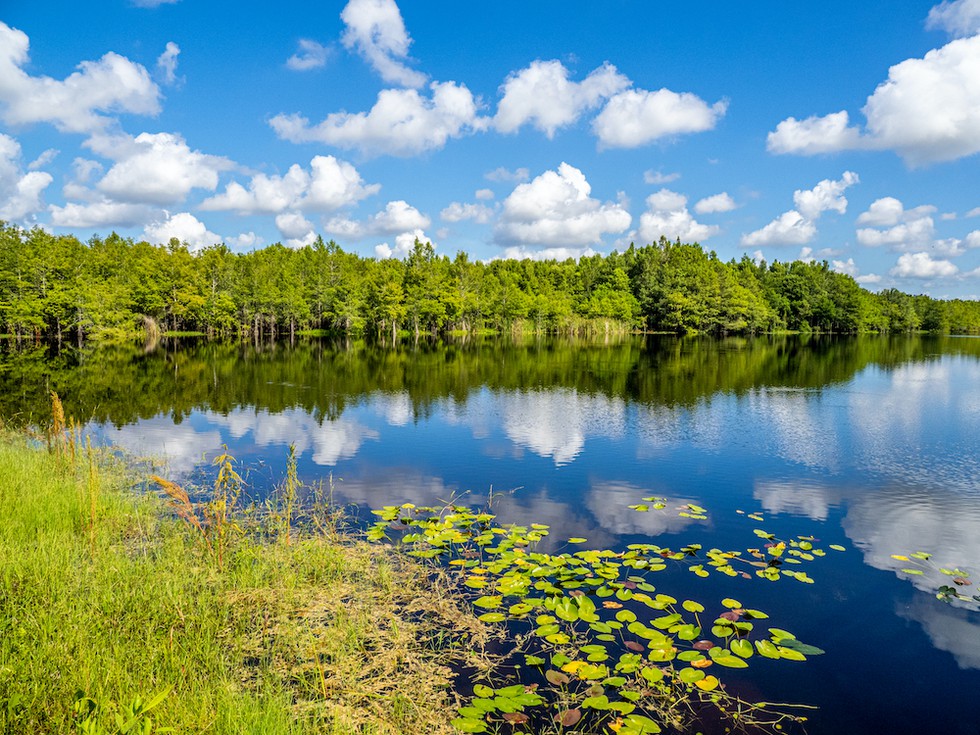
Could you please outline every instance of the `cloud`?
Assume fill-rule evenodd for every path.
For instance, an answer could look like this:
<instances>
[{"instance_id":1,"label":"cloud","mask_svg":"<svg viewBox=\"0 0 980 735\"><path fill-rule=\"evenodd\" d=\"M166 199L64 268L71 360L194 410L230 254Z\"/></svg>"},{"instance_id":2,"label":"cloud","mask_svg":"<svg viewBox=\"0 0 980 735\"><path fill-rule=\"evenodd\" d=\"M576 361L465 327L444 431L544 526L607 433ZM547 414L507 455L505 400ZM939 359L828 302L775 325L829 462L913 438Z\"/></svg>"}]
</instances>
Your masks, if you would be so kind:
<instances>
[{"instance_id":1,"label":"cloud","mask_svg":"<svg viewBox=\"0 0 980 735\"><path fill-rule=\"evenodd\" d=\"M901 254L896 264L889 272L893 276L905 278L928 279L955 276L958 272L958 267L946 259L934 260L929 253L923 252Z\"/></svg>"},{"instance_id":2,"label":"cloud","mask_svg":"<svg viewBox=\"0 0 980 735\"><path fill-rule=\"evenodd\" d=\"M693 93L677 93L667 89L652 92L644 90L628 90L613 96L591 124L602 148L632 148L642 146L664 137L706 131L714 128L727 109L727 102L720 101L710 106Z\"/></svg>"},{"instance_id":3,"label":"cloud","mask_svg":"<svg viewBox=\"0 0 980 735\"><path fill-rule=\"evenodd\" d=\"M175 4L181 0L130 0L130 2L133 6L143 8L155 8L167 4Z\"/></svg>"},{"instance_id":4,"label":"cloud","mask_svg":"<svg viewBox=\"0 0 980 735\"><path fill-rule=\"evenodd\" d=\"M596 107L604 100L631 85L629 79L619 73L613 65L607 63L594 70L581 82L569 81L569 70L559 61L533 61L527 68L511 74L501 87L502 96L494 120L494 127L500 132L512 134L528 123L552 138L557 130L575 123L583 112Z\"/></svg>"},{"instance_id":5,"label":"cloud","mask_svg":"<svg viewBox=\"0 0 980 735\"><path fill-rule=\"evenodd\" d=\"M178 82L176 71L180 49L176 43L172 42L168 42L163 53L158 58L156 63L157 69L165 84L172 85Z\"/></svg>"},{"instance_id":6,"label":"cloud","mask_svg":"<svg viewBox=\"0 0 980 735\"><path fill-rule=\"evenodd\" d=\"M288 58L286 62L287 68L296 71L306 71L324 67L331 52L329 48L313 40L307 39L299 39L297 52Z\"/></svg>"},{"instance_id":7,"label":"cloud","mask_svg":"<svg viewBox=\"0 0 980 735\"><path fill-rule=\"evenodd\" d=\"M945 31L955 38L968 37L980 32L980 0L956 0L952 2L946 0L930 10L926 22L926 29L936 29Z\"/></svg>"},{"instance_id":8,"label":"cloud","mask_svg":"<svg viewBox=\"0 0 980 735\"><path fill-rule=\"evenodd\" d=\"M896 250L914 250L927 247L935 241L934 219L929 215L935 211L935 206L922 206L906 211L901 201L892 197L885 197L874 201L867 210L858 217L858 224L874 225L870 227L859 228L856 232L857 241L861 244L870 247L878 247L884 245Z\"/></svg>"},{"instance_id":9,"label":"cloud","mask_svg":"<svg viewBox=\"0 0 980 735\"><path fill-rule=\"evenodd\" d=\"M315 233L312 223L297 212L279 214L275 218L275 224L280 233L287 239L285 244L291 247L300 247L311 245L315 240Z\"/></svg>"},{"instance_id":10,"label":"cloud","mask_svg":"<svg viewBox=\"0 0 980 735\"><path fill-rule=\"evenodd\" d=\"M843 193L847 188L859 182L858 174L846 170L840 179L835 181L827 179L821 181L811 190L795 190L793 197L796 209L785 212L762 228L742 236L741 244L746 247L794 245L805 245L813 240L817 235L816 220L826 211L835 211L841 214L845 213L848 202Z\"/></svg>"},{"instance_id":11,"label":"cloud","mask_svg":"<svg viewBox=\"0 0 980 735\"><path fill-rule=\"evenodd\" d=\"M71 228L128 227L144 225L160 215L160 209L143 204L116 202L102 198L102 200L86 203L67 202L63 207L53 205L49 208L52 224L57 227Z\"/></svg>"},{"instance_id":12,"label":"cloud","mask_svg":"<svg viewBox=\"0 0 980 735\"><path fill-rule=\"evenodd\" d=\"M530 179L530 172L528 168L522 167L511 171L503 167L499 167L483 175L485 179L496 182L513 182L522 183ZM980 207L977 211L980 212Z\"/></svg>"},{"instance_id":13,"label":"cloud","mask_svg":"<svg viewBox=\"0 0 980 735\"><path fill-rule=\"evenodd\" d=\"M440 217L443 221L450 222L457 222L467 220L471 220L481 224L486 224L493 218L494 212L492 208L482 204L476 204L453 202L440 212Z\"/></svg>"},{"instance_id":14,"label":"cloud","mask_svg":"<svg viewBox=\"0 0 980 735\"><path fill-rule=\"evenodd\" d=\"M623 206L609 202L603 203L590 197L591 187L580 170L564 162L554 171L546 171L530 182L518 185L503 202L502 211L495 230L495 237L500 244L570 247L580 247L600 243L604 234L624 232L629 226L632 218Z\"/></svg>"},{"instance_id":15,"label":"cloud","mask_svg":"<svg viewBox=\"0 0 980 735\"><path fill-rule=\"evenodd\" d=\"M496 197L494 193L491 189L483 188L476 191L474 195L476 199L481 200L492 200Z\"/></svg>"},{"instance_id":16,"label":"cloud","mask_svg":"<svg viewBox=\"0 0 980 735\"><path fill-rule=\"evenodd\" d=\"M563 261L570 259L577 260L583 257L589 257L596 254L592 248L578 248L556 247L537 249L532 249L521 246L511 246L504 249L499 258L504 260Z\"/></svg>"},{"instance_id":17,"label":"cloud","mask_svg":"<svg viewBox=\"0 0 980 735\"><path fill-rule=\"evenodd\" d=\"M0 132L0 219L15 222L24 221L44 208L42 197L44 190L52 183L53 177L46 172L36 171L23 172L21 161L21 145L13 138Z\"/></svg>"},{"instance_id":18,"label":"cloud","mask_svg":"<svg viewBox=\"0 0 980 735\"><path fill-rule=\"evenodd\" d=\"M185 243L194 251L223 241L219 235L207 230L206 226L190 213L183 212L171 215L163 222L157 222L146 226L144 230L144 236L151 244L168 244L171 238L175 238L181 242Z\"/></svg>"},{"instance_id":19,"label":"cloud","mask_svg":"<svg viewBox=\"0 0 980 735\"><path fill-rule=\"evenodd\" d=\"M803 245L813 240L817 233L816 225L811 221L807 220L798 212L793 209L784 213L759 230L744 235L741 239L741 244L746 247L794 245Z\"/></svg>"},{"instance_id":20,"label":"cloud","mask_svg":"<svg viewBox=\"0 0 980 735\"><path fill-rule=\"evenodd\" d=\"M719 226L699 224L687 209L687 197L667 189L662 189L646 198L647 210L641 215L638 233L644 242L657 242L661 236L671 240L679 239L685 242L699 242L706 240L720 231Z\"/></svg>"},{"instance_id":21,"label":"cloud","mask_svg":"<svg viewBox=\"0 0 980 735\"><path fill-rule=\"evenodd\" d=\"M320 124L311 126L308 119L299 115L277 115L269 123L280 138L296 143L320 142L346 149L357 149L368 155L387 154L397 156L410 156L444 147L447 140L486 128L487 120L478 116L478 102L466 87L452 82L433 82L430 86L432 96L427 98L414 89L390 89L381 91L374 106L366 113L331 112Z\"/></svg>"},{"instance_id":22,"label":"cloud","mask_svg":"<svg viewBox=\"0 0 980 735\"><path fill-rule=\"evenodd\" d=\"M859 182L859 177L855 172L845 171L840 180L834 181L827 179L820 181L812 190L798 190L794 192L794 204L801 215L810 220L815 220L825 211L835 211L841 214L845 213L848 203L843 193L847 188Z\"/></svg>"},{"instance_id":23,"label":"cloud","mask_svg":"<svg viewBox=\"0 0 980 735\"><path fill-rule=\"evenodd\" d=\"M864 148L894 150L911 166L954 160L980 152L980 35L955 40L940 48L929 51L922 59L908 59L890 68L888 79L877 87L862 109L866 119L865 133L851 126L846 111L800 121L793 118L784 119L768 137L767 146L772 153L792 153L806 155Z\"/></svg>"},{"instance_id":24,"label":"cloud","mask_svg":"<svg viewBox=\"0 0 980 735\"><path fill-rule=\"evenodd\" d=\"M694 211L699 214L722 213L734 210L737 206L732 197L727 192L723 192L700 200L694 205Z\"/></svg>"},{"instance_id":25,"label":"cloud","mask_svg":"<svg viewBox=\"0 0 980 735\"><path fill-rule=\"evenodd\" d=\"M412 40L406 29L399 9L394 0L350 0L341 13L341 18L346 25L341 41L346 48L356 50L380 75L385 82L417 88L425 84L427 76L404 65Z\"/></svg>"},{"instance_id":26,"label":"cloud","mask_svg":"<svg viewBox=\"0 0 980 735\"><path fill-rule=\"evenodd\" d=\"M965 215L965 217L970 218L980 216L980 207L976 207L968 211Z\"/></svg>"},{"instance_id":27,"label":"cloud","mask_svg":"<svg viewBox=\"0 0 980 735\"><path fill-rule=\"evenodd\" d=\"M94 136L85 143L87 147L116 162L97 185L98 190L112 198L121 201L163 205L181 203L194 188L214 190L218 183L218 174L233 167L233 163L225 158L191 150L179 133L143 133L134 138L127 136Z\"/></svg>"},{"instance_id":28,"label":"cloud","mask_svg":"<svg viewBox=\"0 0 980 735\"><path fill-rule=\"evenodd\" d=\"M316 156L311 161L309 173L296 163L282 176L259 174L253 176L247 188L236 182L229 183L223 193L207 199L201 203L200 209L213 211L230 210L240 214L269 213L279 213L288 210L330 211L351 205L380 191L380 184L365 184L360 174L353 165L332 156Z\"/></svg>"},{"instance_id":29,"label":"cloud","mask_svg":"<svg viewBox=\"0 0 980 735\"><path fill-rule=\"evenodd\" d=\"M876 200L869 206L868 210L860 215L857 220L857 224L865 224L877 227L887 227L896 225L904 219L907 214L901 201L893 197L884 197ZM929 214L936 209L932 207L926 208L918 208L922 214Z\"/></svg>"},{"instance_id":30,"label":"cloud","mask_svg":"<svg viewBox=\"0 0 980 735\"><path fill-rule=\"evenodd\" d=\"M375 246L375 255L380 259L385 259L393 257L401 258L405 258L412 252L416 241L423 243L428 242L434 248L438 247L436 243L426 236L424 232L420 227L416 229L398 234L395 238L395 247L391 248L387 242Z\"/></svg>"},{"instance_id":31,"label":"cloud","mask_svg":"<svg viewBox=\"0 0 980 735\"><path fill-rule=\"evenodd\" d=\"M877 200L871 204L868 210L859 216L857 224L870 224L876 227L859 228L855 234L860 244L870 247L886 246L893 250L901 252L923 252L928 249L932 255L955 257L962 255L969 249L980 247L980 231L971 232L962 239L954 238L937 239L932 215L937 209L930 205L919 206L906 211L901 201L892 197L886 197Z\"/></svg>"},{"instance_id":32,"label":"cloud","mask_svg":"<svg viewBox=\"0 0 980 735\"><path fill-rule=\"evenodd\" d=\"M800 121L791 116L778 124L775 131L769 133L767 137L767 151L777 154L789 154L812 155L864 148L859 129L849 126L849 116L846 110L821 117L813 116Z\"/></svg>"},{"instance_id":33,"label":"cloud","mask_svg":"<svg viewBox=\"0 0 980 735\"><path fill-rule=\"evenodd\" d=\"M42 168L50 163L59 155L60 151L53 148L49 148L44 151L34 160L28 164L28 169L33 171Z\"/></svg>"},{"instance_id":34,"label":"cloud","mask_svg":"<svg viewBox=\"0 0 980 735\"><path fill-rule=\"evenodd\" d=\"M652 169L644 172L643 177L645 183L653 185L661 185L670 183L681 178L681 174L676 172L664 174L660 170L654 171Z\"/></svg>"},{"instance_id":35,"label":"cloud","mask_svg":"<svg viewBox=\"0 0 980 735\"><path fill-rule=\"evenodd\" d=\"M395 200L387 203L385 209L361 221L336 216L324 224L328 232L357 240L375 236L387 236L427 228L431 223L430 218L403 200Z\"/></svg>"},{"instance_id":36,"label":"cloud","mask_svg":"<svg viewBox=\"0 0 980 735\"><path fill-rule=\"evenodd\" d=\"M25 125L40 122L49 122L62 132L89 133L102 129L114 119L101 113L129 113L143 115L156 115L160 110L159 102L160 92L145 68L113 52L106 53L99 61L83 61L78 66L78 70L61 81L45 76L33 77L20 68L29 62L29 40L26 34L0 21L0 115L7 125Z\"/></svg>"},{"instance_id":37,"label":"cloud","mask_svg":"<svg viewBox=\"0 0 980 735\"><path fill-rule=\"evenodd\" d=\"M242 233L233 237L226 237L225 242L230 246L238 250L244 250L261 247L265 242L263 238L251 231L246 233Z\"/></svg>"}]
</instances>

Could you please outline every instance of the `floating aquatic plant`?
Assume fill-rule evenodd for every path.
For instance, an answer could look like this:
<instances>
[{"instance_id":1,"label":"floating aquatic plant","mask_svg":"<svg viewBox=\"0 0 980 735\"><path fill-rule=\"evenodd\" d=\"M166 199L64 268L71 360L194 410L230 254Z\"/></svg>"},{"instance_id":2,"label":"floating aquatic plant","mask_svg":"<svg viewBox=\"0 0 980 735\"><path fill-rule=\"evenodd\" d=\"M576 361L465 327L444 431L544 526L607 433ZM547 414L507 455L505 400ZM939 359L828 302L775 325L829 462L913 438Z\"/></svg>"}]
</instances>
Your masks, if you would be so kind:
<instances>
[{"instance_id":1,"label":"floating aquatic plant","mask_svg":"<svg viewBox=\"0 0 980 735\"><path fill-rule=\"evenodd\" d=\"M476 683L472 697L452 723L460 732L559 732L572 727L578 732L613 732L626 735L661 732L663 727L682 728L707 704L744 724L781 725L783 721L806 719L764 706L744 703L726 689L724 670L748 668L753 658L796 663L824 651L800 641L785 629L767 626L768 614L731 597L715 602L678 598L658 590L652 581L671 564L685 564L699 577L709 576L708 568L730 577L754 577L736 566L755 570L755 576L774 581L788 576L804 583L814 582L804 571L791 568L825 555L810 536L784 540L757 528L754 532L767 543L744 551L703 550L699 543L672 549L646 543L629 544L624 550L586 549L556 554L537 552L536 545L551 532L545 524L499 524L492 513L460 506L417 507L409 503L372 511L379 518L366 532L371 540L394 538L411 556L440 562L456 575L460 588L468 591L484 623L509 625L514 634L513 675L511 681ZM681 512L706 518L707 510L688 503ZM584 544L587 539L575 537L568 544ZM656 506L664 499L644 498Z\"/></svg>"},{"instance_id":2,"label":"floating aquatic plant","mask_svg":"<svg viewBox=\"0 0 980 735\"><path fill-rule=\"evenodd\" d=\"M894 554L890 558L908 564L898 571L911 576L923 576L930 572L934 577L937 573L952 583L944 583L936 586L936 598L947 603L958 601L972 607L976 607L980 601L980 594L972 594L970 572L957 567L949 568L936 564L929 553L918 551L906 555ZM980 593L980 584L975 589Z\"/></svg>"}]
</instances>

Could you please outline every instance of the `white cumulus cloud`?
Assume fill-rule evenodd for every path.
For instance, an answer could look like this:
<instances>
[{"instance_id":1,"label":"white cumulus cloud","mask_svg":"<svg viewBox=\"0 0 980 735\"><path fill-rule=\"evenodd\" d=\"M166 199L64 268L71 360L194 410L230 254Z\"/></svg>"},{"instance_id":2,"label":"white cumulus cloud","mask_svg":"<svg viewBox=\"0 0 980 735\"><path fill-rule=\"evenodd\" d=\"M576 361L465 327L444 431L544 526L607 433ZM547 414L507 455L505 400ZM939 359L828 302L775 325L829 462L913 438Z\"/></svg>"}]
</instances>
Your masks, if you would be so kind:
<instances>
[{"instance_id":1,"label":"white cumulus cloud","mask_svg":"<svg viewBox=\"0 0 980 735\"><path fill-rule=\"evenodd\" d=\"M362 239L374 236L387 236L417 230L422 230L431 224L430 218L403 200L395 200L387 203L385 209L360 221L342 217L335 217L324 224L328 232L353 239Z\"/></svg>"},{"instance_id":2,"label":"white cumulus cloud","mask_svg":"<svg viewBox=\"0 0 980 735\"><path fill-rule=\"evenodd\" d=\"M859 182L858 174L846 170L839 180L822 180L811 190L795 190L793 197L796 208L785 212L762 228L742 236L741 244L746 247L754 247L792 245L805 245L813 240L817 234L816 220L826 211L835 211L841 214L845 213L848 203L844 193L847 188Z\"/></svg>"},{"instance_id":3,"label":"white cumulus cloud","mask_svg":"<svg viewBox=\"0 0 980 735\"><path fill-rule=\"evenodd\" d=\"M144 230L144 237L152 244L168 244L171 238L175 238L181 242L186 243L193 251L222 242L222 238L218 235L207 230L206 226L190 213L183 212L168 216L166 220L147 225Z\"/></svg>"},{"instance_id":4,"label":"white cumulus cloud","mask_svg":"<svg viewBox=\"0 0 980 735\"><path fill-rule=\"evenodd\" d=\"M661 138L711 130L727 110L727 102L721 101L710 105L693 93L678 93L665 88L656 91L638 90L626 90L612 97L593 122L592 127L601 147L614 148L632 148L648 144Z\"/></svg>"},{"instance_id":5,"label":"white cumulus cloud","mask_svg":"<svg viewBox=\"0 0 980 735\"><path fill-rule=\"evenodd\" d=\"M225 242L230 246L238 250L244 250L261 247L265 243L264 239L250 231L233 237L226 237Z\"/></svg>"},{"instance_id":6,"label":"white cumulus cloud","mask_svg":"<svg viewBox=\"0 0 980 735\"><path fill-rule=\"evenodd\" d=\"M696 221L687 208L687 197L667 189L662 189L646 198L647 210L640 217L639 235L644 242L657 242L661 236L673 241L679 238L682 242L701 242L718 233L721 229L715 225L705 225Z\"/></svg>"},{"instance_id":7,"label":"white cumulus cloud","mask_svg":"<svg viewBox=\"0 0 980 735\"><path fill-rule=\"evenodd\" d=\"M570 259L577 260L582 257L589 257L596 254L592 248L576 248L554 247L539 249L533 249L522 246L511 246L503 249L499 259L511 260L562 261Z\"/></svg>"},{"instance_id":8,"label":"white cumulus cloud","mask_svg":"<svg viewBox=\"0 0 980 735\"><path fill-rule=\"evenodd\" d=\"M928 279L955 276L958 272L958 267L946 259L933 259L929 253L924 252L906 253L900 256L895 266L890 271L890 275L905 278Z\"/></svg>"},{"instance_id":9,"label":"white cumulus cloud","mask_svg":"<svg viewBox=\"0 0 980 735\"><path fill-rule=\"evenodd\" d=\"M872 226L859 228L856 232L856 238L860 244L870 247L886 246L898 250L919 250L927 247L935 241L935 231L934 220L930 215L935 211L935 207L929 206L916 207L910 210L905 210L902 201L892 197L885 197L874 201L867 210L858 217L857 223Z\"/></svg>"},{"instance_id":10,"label":"white cumulus cloud","mask_svg":"<svg viewBox=\"0 0 980 735\"><path fill-rule=\"evenodd\" d=\"M55 227L72 228L129 227L144 225L159 217L161 212L158 208L143 204L116 202L104 198L86 203L68 202L61 206L52 205L49 209L52 223Z\"/></svg>"},{"instance_id":11,"label":"white cumulus cloud","mask_svg":"<svg viewBox=\"0 0 980 735\"><path fill-rule=\"evenodd\" d=\"M845 110L820 117L812 116L802 120L790 117L778 124L775 130L767 135L767 148L771 153L812 155L860 148L864 146L859 129L849 126L849 115Z\"/></svg>"},{"instance_id":12,"label":"white cumulus cloud","mask_svg":"<svg viewBox=\"0 0 980 735\"><path fill-rule=\"evenodd\" d=\"M162 205L181 203L193 189L213 190L217 187L219 172L232 168L234 164L226 158L205 154L190 148L178 133L142 133L134 138L127 136L94 136L85 143L92 150L116 162L96 185L97 189L115 200Z\"/></svg>"},{"instance_id":13,"label":"white cumulus cloud","mask_svg":"<svg viewBox=\"0 0 980 735\"><path fill-rule=\"evenodd\" d=\"M330 114L318 124L311 125L309 119L297 114L289 115L281 114L271 119L270 124L280 138L296 143L319 142L347 149L356 149L368 155L387 154L397 156L410 156L444 147L447 141L486 128L487 120L478 116L478 102L466 86L450 82L434 82L430 85L431 97L424 96L414 89L382 89L371 111L358 113L339 112Z\"/></svg>"},{"instance_id":14,"label":"white cumulus cloud","mask_svg":"<svg viewBox=\"0 0 980 735\"><path fill-rule=\"evenodd\" d=\"M863 148L894 150L911 166L954 160L980 152L980 35L955 40L940 48L929 51L923 58L908 59L890 68L888 77L868 98L862 111L867 121L864 132L849 124L848 112L843 111L820 117L814 116L801 121L792 118L782 121L767 139L768 149L774 153L812 154Z\"/></svg>"},{"instance_id":15,"label":"white cumulus cloud","mask_svg":"<svg viewBox=\"0 0 980 735\"><path fill-rule=\"evenodd\" d=\"M430 243L434 249L439 246L427 236L421 228L416 229L398 234L395 238L395 245L393 249L387 242L376 245L374 249L376 256L380 259L385 259L393 257L401 258L405 258L412 252L416 241L423 243Z\"/></svg>"},{"instance_id":16,"label":"white cumulus cloud","mask_svg":"<svg viewBox=\"0 0 980 735\"><path fill-rule=\"evenodd\" d=\"M412 40L406 29L399 9L394 0L350 0L341 13L341 18L346 26L341 40L346 48L356 50L380 75L384 81L407 87L421 87L426 81L425 75L405 65Z\"/></svg>"},{"instance_id":17,"label":"white cumulus cloud","mask_svg":"<svg viewBox=\"0 0 980 735\"><path fill-rule=\"evenodd\" d=\"M106 53L99 61L82 61L77 70L62 81L45 76L31 76L21 68L29 62L29 40L26 34L0 21L0 117L12 126L47 121L63 132L90 133L103 128L113 119L101 113L129 113L152 116L159 112L160 89L153 82L145 67L113 52Z\"/></svg>"},{"instance_id":18,"label":"white cumulus cloud","mask_svg":"<svg viewBox=\"0 0 980 735\"><path fill-rule=\"evenodd\" d=\"M443 221L450 222L457 222L467 220L471 220L480 224L485 224L491 221L494 214L494 210L486 205L477 203L465 203L453 202L440 212L440 217Z\"/></svg>"},{"instance_id":19,"label":"white cumulus cloud","mask_svg":"<svg viewBox=\"0 0 980 735\"><path fill-rule=\"evenodd\" d=\"M841 214L845 213L848 203L843 193L847 188L859 182L859 178L855 172L845 171L840 179L835 181L827 179L821 181L812 190L798 190L794 192L794 201L797 211L807 219L816 220L824 211L835 211Z\"/></svg>"},{"instance_id":20,"label":"white cumulus cloud","mask_svg":"<svg viewBox=\"0 0 980 735\"><path fill-rule=\"evenodd\" d=\"M502 204L502 211L495 230L496 239L500 244L566 247L580 247L600 243L605 234L624 232L629 227L632 217L621 204L608 202L604 203L590 197L591 187L582 171L564 162L555 170L546 171L530 182L518 185Z\"/></svg>"},{"instance_id":21,"label":"white cumulus cloud","mask_svg":"<svg viewBox=\"0 0 980 735\"><path fill-rule=\"evenodd\" d=\"M695 212L699 214L722 213L734 210L737 206L733 198L727 192L723 192L718 194L701 199L694 206Z\"/></svg>"},{"instance_id":22,"label":"white cumulus cloud","mask_svg":"<svg viewBox=\"0 0 980 735\"><path fill-rule=\"evenodd\" d=\"M501 87L502 96L494 120L494 126L499 132L512 133L529 123L552 139L559 128L573 124L585 111L597 107L604 100L631 85L629 79L619 73L613 65L607 63L591 72L582 82L569 80L569 71L559 60L533 62L526 68L511 74Z\"/></svg>"},{"instance_id":23,"label":"white cumulus cloud","mask_svg":"<svg viewBox=\"0 0 980 735\"><path fill-rule=\"evenodd\" d=\"M0 132L0 220L17 222L24 221L44 208L42 197L43 191L53 182L53 178L48 172L36 171L23 172L21 158L22 153L19 141Z\"/></svg>"},{"instance_id":24,"label":"white cumulus cloud","mask_svg":"<svg viewBox=\"0 0 980 735\"><path fill-rule=\"evenodd\" d=\"M813 240L817 233L816 225L811 221L805 219L796 209L785 212L762 228L745 235L741 238L742 245L748 247L794 245L802 245Z\"/></svg>"},{"instance_id":25,"label":"white cumulus cloud","mask_svg":"<svg viewBox=\"0 0 980 735\"><path fill-rule=\"evenodd\" d=\"M242 214L265 213L278 213L287 210L332 211L355 203L380 191L380 184L366 184L360 174L352 164L331 156L315 156L311 161L309 173L296 163L282 176L262 174L253 176L247 188L236 182L229 183L224 192L203 201L200 208L204 210L231 210Z\"/></svg>"},{"instance_id":26,"label":"white cumulus cloud","mask_svg":"<svg viewBox=\"0 0 980 735\"><path fill-rule=\"evenodd\" d=\"M275 216L276 227L286 240L284 244L290 247L298 248L310 245L315 241L316 235L312 223L297 212L287 212Z\"/></svg>"}]
</instances>

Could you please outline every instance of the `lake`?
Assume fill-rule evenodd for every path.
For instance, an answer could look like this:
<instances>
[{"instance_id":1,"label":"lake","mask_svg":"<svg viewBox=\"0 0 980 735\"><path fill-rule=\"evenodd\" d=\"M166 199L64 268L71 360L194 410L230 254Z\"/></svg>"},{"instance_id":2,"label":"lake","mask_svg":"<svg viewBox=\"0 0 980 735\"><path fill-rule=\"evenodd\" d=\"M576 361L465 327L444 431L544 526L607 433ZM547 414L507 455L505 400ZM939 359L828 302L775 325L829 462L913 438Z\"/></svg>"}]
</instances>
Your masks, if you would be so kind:
<instances>
[{"instance_id":1,"label":"lake","mask_svg":"<svg viewBox=\"0 0 980 735\"><path fill-rule=\"evenodd\" d=\"M980 581L980 339L940 337L774 337L717 339L646 336L603 340L479 339L376 347L359 342L308 341L270 346L185 343L74 352L0 345L0 414L16 422L41 421L50 410L47 390L58 390L69 414L85 421L96 436L134 453L166 456L168 476L182 482L207 482L210 459L224 446L240 461L254 497L262 498L284 474L288 445L295 445L304 482L332 482L334 499L367 519L368 509L390 504L487 503L503 522L550 524L546 550L560 550L563 538L585 537L584 547L622 548L637 542L743 549L758 543L754 527L789 537L808 535L846 547L806 566L815 584L722 577L699 579L682 567L662 583L677 597L740 599L827 653L800 663L763 661L723 678L750 699L816 705L806 729L813 735L848 733L980 733L972 699L980 689L980 605L936 600L935 589L950 580L937 572L911 577L892 556L927 551L939 566L972 571L968 594L977 594ZM664 512L637 512L627 507L651 495L669 499ZM686 502L707 508L707 521L677 515Z\"/></svg>"}]
</instances>

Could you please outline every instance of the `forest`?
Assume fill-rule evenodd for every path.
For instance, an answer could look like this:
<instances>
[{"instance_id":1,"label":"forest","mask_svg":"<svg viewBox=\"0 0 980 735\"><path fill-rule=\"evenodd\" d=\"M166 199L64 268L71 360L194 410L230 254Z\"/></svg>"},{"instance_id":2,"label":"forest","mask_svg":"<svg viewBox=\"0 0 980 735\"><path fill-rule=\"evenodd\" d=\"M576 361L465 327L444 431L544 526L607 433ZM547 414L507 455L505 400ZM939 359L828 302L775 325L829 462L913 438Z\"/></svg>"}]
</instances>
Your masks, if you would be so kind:
<instances>
[{"instance_id":1,"label":"forest","mask_svg":"<svg viewBox=\"0 0 980 735\"><path fill-rule=\"evenodd\" d=\"M571 334L622 331L729 334L771 333L785 331L839 333L924 331L957 334L980 334L980 301L935 299L888 289L874 294L824 262L755 262L746 256L726 263L699 245L666 241L611 253L561 261L503 260L473 261L462 251L452 258L436 254L430 243L417 242L406 260L365 258L321 239L299 250L276 244L242 254L218 244L193 253L177 239L162 247L112 234L83 243L75 237L0 223L0 333L23 339L111 341L161 333L201 333L213 338L277 339L313 330L388 338L403 334L479 333L484 331Z\"/></svg>"}]
</instances>

